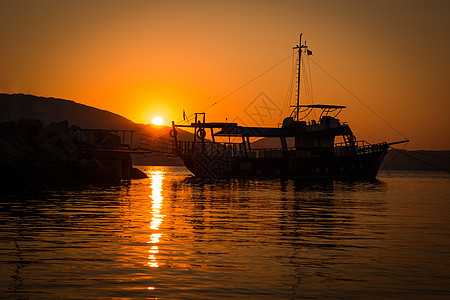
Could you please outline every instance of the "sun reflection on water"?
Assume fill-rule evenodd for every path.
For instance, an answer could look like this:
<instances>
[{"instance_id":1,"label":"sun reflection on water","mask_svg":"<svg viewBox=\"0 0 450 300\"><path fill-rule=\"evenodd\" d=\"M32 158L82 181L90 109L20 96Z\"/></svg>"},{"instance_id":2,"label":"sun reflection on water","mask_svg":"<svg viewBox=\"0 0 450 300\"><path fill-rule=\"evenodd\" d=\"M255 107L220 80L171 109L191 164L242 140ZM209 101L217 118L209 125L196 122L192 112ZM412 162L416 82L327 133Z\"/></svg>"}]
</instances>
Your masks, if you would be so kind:
<instances>
[{"instance_id":1,"label":"sun reflection on water","mask_svg":"<svg viewBox=\"0 0 450 300\"><path fill-rule=\"evenodd\" d=\"M159 171L152 172L150 177L151 181L151 195L148 196L152 199L151 216L151 220L149 228L152 230L148 243L153 244L149 252L148 261L147 263L149 267L158 268L159 266L156 255L159 251L158 244L160 239L162 235L159 231L160 225L162 224L164 217L161 213L163 199L162 194L162 185L164 177L163 172Z\"/></svg>"}]
</instances>

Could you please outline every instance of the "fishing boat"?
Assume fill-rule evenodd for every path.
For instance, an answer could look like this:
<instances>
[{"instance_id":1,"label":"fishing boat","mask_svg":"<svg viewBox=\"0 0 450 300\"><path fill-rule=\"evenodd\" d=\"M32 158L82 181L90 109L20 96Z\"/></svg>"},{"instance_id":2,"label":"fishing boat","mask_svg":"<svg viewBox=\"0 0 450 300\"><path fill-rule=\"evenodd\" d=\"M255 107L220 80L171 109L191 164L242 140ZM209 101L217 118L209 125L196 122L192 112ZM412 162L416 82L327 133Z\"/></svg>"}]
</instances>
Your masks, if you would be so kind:
<instances>
[{"instance_id":1,"label":"fishing boat","mask_svg":"<svg viewBox=\"0 0 450 300\"><path fill-rule=\"evenodd\" d=\"M196 177L205 179L244 178L258 177L263 178L375 178L389 147L394 144L405 143L407 140L390 143L384 142L372 144L362 140L357 140L348 124L339 120L338 115L346 107L340 105L300 104L300 83L301 55L311 55L306 43L302 44L302 35L300 35L300 43L293 48L298 51L296 98L290 114L285 117L281 125L277 127L253 127L241 126L236 123L220 122L206 122L206 113L195 113L194 122L186 125L172 123L172 129L170 133L173 140L173 154L180 157L186 166ZM253 141L262 138L279 139L279 147L269 148L255 148ZM178 140L178 128L194 130L192 140ZM306 121L305 116L320 116Z\"/></svg>"}]
</instances>

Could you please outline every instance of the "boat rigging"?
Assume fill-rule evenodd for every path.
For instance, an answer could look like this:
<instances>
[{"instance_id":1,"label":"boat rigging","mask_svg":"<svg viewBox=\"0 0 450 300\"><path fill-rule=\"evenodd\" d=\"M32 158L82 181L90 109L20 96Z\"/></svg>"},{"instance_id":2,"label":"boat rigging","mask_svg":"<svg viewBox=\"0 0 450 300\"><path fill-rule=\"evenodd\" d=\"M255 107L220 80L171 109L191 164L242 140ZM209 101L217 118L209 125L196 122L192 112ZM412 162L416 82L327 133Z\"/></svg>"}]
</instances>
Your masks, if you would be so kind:
<instances>
[{"instance_id":1,"label":"boat rigging","mask_svg":"<svg viewBox=\"0 0 450 300\"><path fill-rule=\"evenodd\" d=\"M204 112L195 114L194 122L188 125L178 125L172 122L173 154L179 156L187 167L196 177L214 179L244 177L255 177L272 178L276 177L295 178L343 178L347 177L366 178L374 178L377 174L382 161L390 145L408 142L405 140L391 143L383 142L371 144L363 140L357 140L348 124L340 122L337 117L345 106L317 104L301 105L300 100L300 90L301 54L311 55L312 53L302 41L302 34L300 34L300 43L293 48L298 52L296 101L291 112L283 121L281 127L255 127L241 126L236 123L206 122L206 116ZM256 138L279 138L280 146L275 148L263 149L254 148L251 141ZM177 129L181 127L194 129L193 140L178 140ZM315 110L320 110L319 118L308 121L303 120ZM343 142L337 142L335 137L342 137ZM288 147L288 140L293 140L293 145ZM231 141L231 137L238 138L239 142ZM205 138L209 130L210 139ZM219 140L228 137L228 141Z\"/></svg>"}]
</instances>

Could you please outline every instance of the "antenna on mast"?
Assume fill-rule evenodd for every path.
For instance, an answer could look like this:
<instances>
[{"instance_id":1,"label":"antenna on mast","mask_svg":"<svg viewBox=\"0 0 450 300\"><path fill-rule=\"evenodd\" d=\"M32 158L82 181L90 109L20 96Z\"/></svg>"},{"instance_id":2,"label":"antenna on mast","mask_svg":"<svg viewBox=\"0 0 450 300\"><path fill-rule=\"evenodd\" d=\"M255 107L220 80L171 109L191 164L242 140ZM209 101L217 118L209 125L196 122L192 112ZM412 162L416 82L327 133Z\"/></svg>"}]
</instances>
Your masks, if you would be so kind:
<instances>
[{"instance_id":1,"label":"antenna on mast","mask_svg":"<svg viewBox=\"0 0 450 300\"><path fill-rule=\"evenodd\" d=\"M296 112L296 121L299 121L300 103L300 84L301 64L301 59L302 49L306 49L308 48L306 44L302 45L302 37L303 33L301 33L299 37L299 44L292 48L295 49L293 50L298 49L298 54L297 75L297 85L296 100L296 104L295 108ZM306 54L311 56L312 52L311 51L307 50Z\"/></svg>"}]
</instances>

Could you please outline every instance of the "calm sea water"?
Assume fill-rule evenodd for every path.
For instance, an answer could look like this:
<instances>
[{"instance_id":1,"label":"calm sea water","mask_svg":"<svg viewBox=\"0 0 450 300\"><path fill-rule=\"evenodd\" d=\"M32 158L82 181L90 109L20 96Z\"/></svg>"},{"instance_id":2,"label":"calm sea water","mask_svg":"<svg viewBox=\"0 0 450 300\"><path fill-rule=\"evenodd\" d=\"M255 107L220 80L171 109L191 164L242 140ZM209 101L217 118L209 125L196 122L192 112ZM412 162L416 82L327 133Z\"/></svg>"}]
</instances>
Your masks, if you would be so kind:
<instances>
[{"instance_id":1,"label":"calm sea water","mask_svg":"<svg viewBox=\"0 0 450 300\"><path fill-rule=\"evenodd\" d=\"M371 298L450 298L450 176L442 173L406 172L381 173L378 180L357 182L302 182L275 180L200 182L188 178L190 173L181 167L145 167L149 179L135 181L127 187L102 188L94 187L83 190L50 190L31 194L0 196L0 298L5 299L252 299Z\"/></svg>"}]
</instances>

